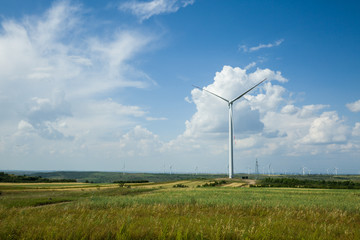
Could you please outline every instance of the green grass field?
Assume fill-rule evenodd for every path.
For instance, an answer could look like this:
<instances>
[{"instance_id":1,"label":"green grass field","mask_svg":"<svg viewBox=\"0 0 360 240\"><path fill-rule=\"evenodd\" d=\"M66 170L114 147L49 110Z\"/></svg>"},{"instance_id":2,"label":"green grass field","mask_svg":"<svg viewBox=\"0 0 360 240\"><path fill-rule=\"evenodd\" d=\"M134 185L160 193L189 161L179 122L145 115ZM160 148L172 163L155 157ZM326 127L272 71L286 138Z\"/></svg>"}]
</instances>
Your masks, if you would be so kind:
<instances>
[{"instance_id":1,"label":"green grass field","mask_svg":"<svg viewBox=\"0 0 360 240\"><path fill-rule=\"evenodd\" d=\"M123 188L116 184L49 183L45 184L0 184L0 239L360 239L360 190L268 188L256 188L240 187L247 184L238 179L216 187L196 187L210 181L196 179L161 183L127 184ZM177 184L187 185L187 188L172 188Z\"/></svg>"},{"instance_id":2,"label":"green grass field","mask_svg":"<svg viewBox=\"0 0 360 240\"><path fill-rule=\"evenodd\" d=\"M57 171L53 172L38 172L26 173L30 176L40 176L45 178L56 179L75 179L79 182L83 182L87 181L97 183L111 183L114 181L126 181L147 180L151 182L178 181L183 180L187 180L196 178L201 179L209 179L227 177L227 174L185 174L151 173L127 173L123 174L122 172L103 172L79 171L81 172L73 171ZM304 179L311 180L340 181L349 180L357 182L360 182L360 175L338 175L340 176L328 175L313 174L311 175L271 175L272 178L281 178L288 177L286 178ZM253 179L262 179L268 177L268 175L240 174L235 174L234 177L236 178L240 178L243 176L248 176ZM12 172L19 175L25 174L25 172Z\"/></svg>"}]
</instances>

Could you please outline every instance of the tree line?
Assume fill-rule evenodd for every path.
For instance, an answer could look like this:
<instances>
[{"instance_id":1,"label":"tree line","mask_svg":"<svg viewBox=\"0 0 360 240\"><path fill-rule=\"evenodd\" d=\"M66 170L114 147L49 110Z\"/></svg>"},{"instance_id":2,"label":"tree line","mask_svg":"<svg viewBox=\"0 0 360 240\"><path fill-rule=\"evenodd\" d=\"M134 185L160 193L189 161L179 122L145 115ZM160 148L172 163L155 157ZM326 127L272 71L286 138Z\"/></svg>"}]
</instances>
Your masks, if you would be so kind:
<instances>
[{"instance_id":1,"label":"tree line","mask_svg":"<svg viewBox=\"0 0 360 240\"><path fill-rule=\"evenodd\" d=\"M147 183L150 181L146 180L126 180L124 181L113 181L113 183L120 183L118 184L125 183L123 184L128 183Z\"/></svg>"},{"instance_id":2,"label":"tree line","mask_svg":"<svg viewBox=\"0 0 360 240\"><path fill-rule=\"evenodd\" d=\"M43 178L40 176L33 176L19 175L9 174L2 172L0 172L0 182L22 183L43 183L66 182L77 182L77 180L75 179L53 179Z\"/></svg>"},{"instance_id":3,"label":"tree line","mask_svg":"<svg viewBox=\"0 0 360 240\"><path fill-rule=\"evenodd\" d=\"M360 183L351 181L350 180L344 181L340 181L310 180L303 180L291 178L266 178L262 180L261 180L257 187L281 187L304 188L314 188L337 189L360 189Z\"/></svg>"}]
</instances>

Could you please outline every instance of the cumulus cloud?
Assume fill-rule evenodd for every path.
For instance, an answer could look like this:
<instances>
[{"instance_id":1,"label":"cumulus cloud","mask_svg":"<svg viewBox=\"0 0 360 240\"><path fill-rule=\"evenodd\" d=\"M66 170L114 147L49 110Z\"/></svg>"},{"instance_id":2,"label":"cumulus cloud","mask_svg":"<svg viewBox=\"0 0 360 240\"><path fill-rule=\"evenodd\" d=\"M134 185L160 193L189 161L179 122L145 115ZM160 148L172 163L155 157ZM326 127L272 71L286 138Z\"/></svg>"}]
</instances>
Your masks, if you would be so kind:
<instances>
[{"instance_id":1,"label":"cumulus cloud","mask_svg":"<svg viewBox=\"0 0 360 240\"><path fill-rule=\"evenodd\" d=\"M301 141L307 144L316 144L321 143L319 144L332 143L340 143L344 142L348 139L349 131L348 127L343 124L343 120L340 120L336 112L323 112L321 116L313 120L309 129L309 132Z\"/></svg>"},{"instance_id":2,"label":"cumulus cloud","mask_svg":"<svg viewBox=\"0 0 360 240\"><path fill-rule=\"evenodd\" d=\"M120 148L124 150L128 156L148 156L157 153L161 148L163 144L160 140L159 137L143 127L138 125L136 126L130 131L122 136L120 140Z\"/></svg>"},{"instance_id":3,"label":"cumulus cloud","mask_svg":"<svg viewBox=\"0 0 360 240\"><path fill-rule=\"evenodd\" d=\"M289 105L285 105L281 110L281 113L286 114L293 114L299 111L299 109L292 104L287 104Z\"/></svg>"},{"instance_id":4,"label":"cumulus cloud","mask_svg":"<svg viewBox=\"0 0 360 240\"><path fill-rule=\"evenodd\" d=\"M226 137L228 132L228 110L226 102L219 99L204 91L197 89L192 89L192 102L195 103L197 111L190 120L186 121L186 129L181 138L191 139L208 138L217 139ZM277 89L281 86L273 86L270 82L256 89L245 98L241 99L234 103L233 110L234 129L235 133L242 135L247 134L254 134L259 133L264 129L264 125L261 119L261 112L266 108L259 108L261 101L264 106L268 105L266 109L276 108L282 100L279 92L284 92ZM284 83L287 79L283 77L280 72L275 72L268 69L258 69L251 73L247 73L246 69L242 69L237 67L224 66L222 71L215 73L214 82L203 88L227 99L233 99L266 77L270 81L276 80Z\"/></svg>"},{"instance_id":5,"label":"cumulus cloud","mask_svg":"<svg viewBox=\"0 0 360 240\"><path fill-rule=\"evenodd\" d=\"M161 14L170 13L178 11L181 7L185 7L189 5L191 5L196 1L194 0L153 0L151 1L143 2L135 1L131 1L120 4L119 9L122 10L129 10L129 11L140 19L140 21L146 20L152 17L152 16Z\"/></svg>"},{"instance_id":6,"label":"cumulus cloud","mask_svg":"<svg viewBox=\"0 0 360 240\"><path fill-rule=\"evenodd\" d=\"M235 138L234 145L235 163L240 157L243 164L239 168L235 165L236 169L244 170L243 163L255 157L268 158L275 156L287 158L325 154L349 151L355 151L358 147L355 139L351 141L351 136L356 137L359 133L359 123L351 130L344 119L340 118L336 111L323 111L331 106L320 104L314 104L299 106L291 98L291 93L278 83L284 83L288 80L279 72L268 69L258 69L252 72L236 67L224 66L222 70L215 74L214 81L203 88L227 99L232 99L265 77L270 79L234 104L233 114ZM202 153L202 158L207 159L206 164L219 166L219 159L227 159L228 149L228 110L226 102L196 88L191 91L192 101L196 107L196 111L185 124L186 130L177 138L164 145L168 151L176 151L180 155L185 151L194 155Z\"/></svg>"},{"instance_id":7,"label":"cumulus cloud","mask_svg":"<svg viewBox=\"0 0 360 240\"><path fill-rule=\"evenodd\" d=\"M241 50L245 52L252 52L257 51L264 48L271 48L281 45L284 41L284 39L280 39L272 43L264 44L260 44L257 46L252 47L248 47L245 45L243 45L239 46L239 50Z\"/></svg>"},{"instance_id":8,"label":"cumulus cloud","mask_svg":"<svg viewBox=\"0 0 360 240\"><path fill-rule=\"evenodd\" d=\"M350 111L355 112L360 112L360 100L359 100L355 101L356 102L346 104L346 106Z\"/></svg>"},{"instance_id":9,"label":"cumulus cloud","mask_svg":"<svg viewBox=\"0 0 360 240\"><path fill-rule=\"evenodd\" d=\"M29 104L29 108L26 114L26 121L27 125L24 125L24 120L21 120L19 124L19 129L24 129L24 126L30 125L41 136L48 139L71 139L71 136L66 136L58 129L64 126L63 123L59 125L61 119L72 116L70 108L70 104L65 100L65 96L63 92L54 92L53 99L41 98L36 97L32 98Z\"/></svg>"}]
</instances>

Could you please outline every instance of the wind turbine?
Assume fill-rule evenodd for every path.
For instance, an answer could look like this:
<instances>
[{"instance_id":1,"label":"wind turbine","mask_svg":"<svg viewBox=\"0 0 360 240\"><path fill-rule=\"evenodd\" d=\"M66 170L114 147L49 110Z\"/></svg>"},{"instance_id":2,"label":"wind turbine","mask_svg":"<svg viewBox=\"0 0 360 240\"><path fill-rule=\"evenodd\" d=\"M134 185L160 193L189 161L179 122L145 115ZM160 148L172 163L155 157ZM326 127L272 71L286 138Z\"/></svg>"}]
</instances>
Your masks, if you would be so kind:
<instances>
[{"instance_id":1,"label":"wind turbine","mask_svg":"<svg viewBox=\"0 0 360 240\"><path fill-rule=\"evenodd\" d=\"M268 173L270 177L272 172L271 166L271 163L268 165L268 170L269 172Z\"/></svg>"},{"instance_id":2,"label":"wind turbine","mask_svg":"<svg viewBox=\"0 0 360 240\"><path fill-rule=\"evenodd\" d=\"M305 171L307 168L303 166L302 169L302 175L304 176L305 175Z\"/></svg>"},{"instance_id":3,"label":"wind turbine","mask_svg":"<svg viewBox=\"0 0 360 240\"><path fill-rule=\"evenodd\" d=\"M228 103L229 113L229 178L233 178L234 171L233 166L233 129L232 112L233 103L242 97L249 92L262 83L267 79L265 77L265 79L261 81L237 97L230 101L214 93L207 90L194 85L193 86L199 89L207 92L223 100Z\"/></svg>"},{"instance_id":4,"label":"wind turbine","mask_svg":"<svg viewBox=\"0 0 360 240\"><path fill-rule=\"evenodd\" d=\"M257 180L259 177L259 167L257 158L256 157L255 171L255 179Z\"/></svg>"}]
</instances>

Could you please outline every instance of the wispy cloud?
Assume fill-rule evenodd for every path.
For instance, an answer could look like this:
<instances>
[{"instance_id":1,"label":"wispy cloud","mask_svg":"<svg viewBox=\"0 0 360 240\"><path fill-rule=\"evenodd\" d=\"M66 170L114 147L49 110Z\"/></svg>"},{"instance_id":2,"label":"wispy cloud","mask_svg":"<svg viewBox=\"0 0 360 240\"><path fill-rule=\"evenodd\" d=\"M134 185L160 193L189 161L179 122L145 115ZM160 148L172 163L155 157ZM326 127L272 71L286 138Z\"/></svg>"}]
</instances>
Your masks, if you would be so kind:
<instances>
[{"instance_id":1,"label":"wispy cloud","mask_svg":"<svg viewBox=\"0 0 360 240\"><path fill-rule=\"evenodd\" d=\"M278 40L272 43L264 44L260 44L257 46L252 47L248 47L245 45L243 45L239 46L239 50L241 50L245 52L252 52L257 51L264 48L270 48L278 46L282 44L283 41L284 43L284 39L279 39L281 40Z\"/></svg>"},{"instance_id":2,"label":"wispy cloud","mask_svg":"<svg viewBox=\"0 0 360 240\"><path fill-rule=\"evenodd\" d=\"M131 1L120 4L119 9L120 10L127 11L127 10L139 18L141 22L150 18L155 15L163 14L166 13L170 13L178 11L181 7L185 7L189 5L191 5L196 1L194 0L153 0L147 2Z\"/></svg>"},{"instance_id":3,"label":"wispy cloud","mask_svg":"<svg viewBox=\"0 0 360 240\"><path fill-rule=\"evenodd\" d=\"M193 103L189 97L187 95L184 100L189 103Z\"/></svg>"},{"instance_id":4,"label":"wispy cloud","mask_svg":"<svg viewBox=\"0 0 360 240\"><path fill-rule=\"evenodd\" d=\"M246 65L244 69L247 70L251 69L251 68L256 66L257 63L256 62L253 62L249 63L247 66Z\"/></svg>"},{"instance_id":5,"label":"wispy cloud","mask_svg":"<svg viewBox=\"0 0 360 240\"><path fill-rule=\"evenodd\" d=\"M162 121L169 120L167 118L163 117L146 117L146 120L149 121Z\"/></svg>"},{"instance_id":6,"label":"wispy cloud","mask_svg":"<svg viewBox=\"0 0 360 240\"><path fill-rule=\"evenodd\" d=\"M30 135L38 140L31 140L34 145L38 144L44 147L49 146L42 141L53 140L58 141L80 139L86 139L85 132L91 132L95 139L100 136L108 135L125 125L130 126L134 124L133 119L140 118L145 119L147 113L138 106L123 104L115 100L104 100L112 91L126 87L145 88L152 81L147 75L132 65L129 60L133 58L153 41L152 37L139 31L117 30L106 36L95 36L82 31L87 27L87 16L83 14L82 6L73 5L68 1L57 1L42 15L29 16L19 20L11 20L4 19L0 24L0 87L1 91L0 108L4 109L0 121L6 120L8 124L0 123L0 139L7 134L17 141L16 137ZM10 133L8 129L15 129L17 124L17 132Z\"/></svg>"}]
</instances>

